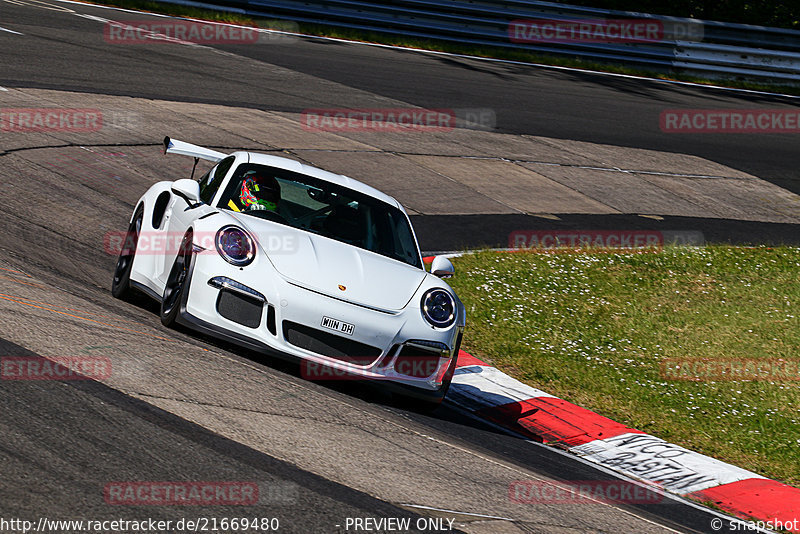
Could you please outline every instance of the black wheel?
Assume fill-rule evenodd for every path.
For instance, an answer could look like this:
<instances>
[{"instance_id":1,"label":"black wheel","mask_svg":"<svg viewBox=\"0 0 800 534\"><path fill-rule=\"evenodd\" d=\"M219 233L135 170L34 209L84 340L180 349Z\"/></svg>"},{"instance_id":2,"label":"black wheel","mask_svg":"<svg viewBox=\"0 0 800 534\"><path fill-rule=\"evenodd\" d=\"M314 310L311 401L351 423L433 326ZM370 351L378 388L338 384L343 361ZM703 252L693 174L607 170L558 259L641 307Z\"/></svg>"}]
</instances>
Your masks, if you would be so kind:
<instances>
[{"instance_id":1,"label":"black wheel","mask_svg":"<svg viewBox=\"0 0 800 534\"><path fill-rule=\"evenodd\" d=\"M189 278L189 273L192 255L192 238L191 233L187 233L182 240L179 250L167 279L161 305L160 317L163 325L169 327L174 327L181 305L184 292L188 286Z\"/></svg>"},{"instance_id":2,"label":"black wheel","mask_svg":"<svg viewBox=\"0 0 800 534\"><path fill-rule=\"evenodd\" d=\"M142 226L143 216L143 207L139 206L136 211L129 227L115 268L111 290L113 297L121 299L126 299L130 297L132 292L130 285L130 275Z\"/></svg>"}]
</instances>

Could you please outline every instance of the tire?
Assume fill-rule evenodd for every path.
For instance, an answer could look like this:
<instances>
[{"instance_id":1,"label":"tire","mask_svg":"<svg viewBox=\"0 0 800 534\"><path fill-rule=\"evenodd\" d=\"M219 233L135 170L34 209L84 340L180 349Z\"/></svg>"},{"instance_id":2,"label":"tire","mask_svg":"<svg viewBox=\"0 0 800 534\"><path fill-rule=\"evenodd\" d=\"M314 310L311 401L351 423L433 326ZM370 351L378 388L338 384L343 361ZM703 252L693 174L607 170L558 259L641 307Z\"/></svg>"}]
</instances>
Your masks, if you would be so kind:
<instances>
[{"instance_id":1,"label":"tire","mask_svg":"<svg viewBox=\"0 0 800 534\"><path fill-rule=\"evenodd\" d=\"M115 298L126 300L130 298L133 291L130 285L130 276L143 221L143 206L140 205L137 209L127 231L125 239L117 261L112 281L111 292Z\"/></svg>"},{"instance_id":2,"label":"tire","mask_svg":"<svg viewBox=\"0 0 800 534\"><path fill-rule=\"evenodd\" d=\"M161 304L160 317L163 325L173 329L176 325L176 320L179 314L185 292L188 287L189 281L189 274L193 252L192 245L192 236L191 232L187 232L184 236L174 262L167 279Z\"/></svg>"}]
</instances>

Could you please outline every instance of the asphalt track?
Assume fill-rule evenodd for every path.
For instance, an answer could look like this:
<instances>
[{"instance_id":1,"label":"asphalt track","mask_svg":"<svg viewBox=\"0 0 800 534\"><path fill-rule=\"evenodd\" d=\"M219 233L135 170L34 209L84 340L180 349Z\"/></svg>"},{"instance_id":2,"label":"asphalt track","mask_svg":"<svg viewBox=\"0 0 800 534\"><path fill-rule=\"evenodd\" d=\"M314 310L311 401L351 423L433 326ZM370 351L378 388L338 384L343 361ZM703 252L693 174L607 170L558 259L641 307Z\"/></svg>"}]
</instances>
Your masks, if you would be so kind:
<instances>
[{"instance_id":1,"label":"asphalt track","mask_svg":"<svg viewBox=\"0 0 800 534\"><path fill-rule=\"evenodd\" d=\"M51 10L19 10L4 2L2 21L33 38L2 58L3 83L10 87L35 87L230 105L296 112L312 107L376 104L381 96L428 108L488 108L496 111L498 131L535 135L697 155L755 175L796 192L800 191L796 137L781 134L679 135L661 132L658 118L664 109L798 108L797 99L676 85L566 70L550 70L518 65L486 62L384 48L349 45L332 41L309 39L274 42L264 46L222 45L216 48L269 65L278 66L366 92L344 99L336 94L319 93L316 88L277 83L269 77L269 70L227 72L225 55L207 58L200 64L195 61L181 61L181 51L154 50L140 46L109 46L91 22L75 17L64 17ZM115 20L142 20L141 14L116 14Z\"/></svg>"},{"instance_id":2,"label":"asphalt track","mask_svg":"<svg viewBox=\"0 0 800 534\"><path fill-rule=\"evenodd\" d=\"M766 180L795 193L800 192L797 169L796 134L678 134L661 132L658 116L666 109L797 109L797 99L696 87L563 70L547 69L311 39L274 40L262 45L215 45L216 54L199 54L181 47L123 46L106 42L98 22L67 14L62 8L19 9L9 0L0 5L8 29L24 33L24 38L0 31L7 50L0 59L5 87L30 87L218 104L297 113L309 108L382 107L388 102L400 102L428 108L475 108L492 110L496 117L495 132L520 134L609 145L693 155ZM558 222L531 217L481 213L423 217L415 222L424 249L451 250L466 246L501 246L509 228L543 229L558 228L703 229L710 241L756 244L761 243L800 243L793 225L772 221L755 221L709 214L675 216L660 225L629 215L567 214ZM141 21L140 14L115 12L114 20ZM108 12L83 8L83 12L106 18ZM296 83L301 79L314 79L314 83Z\"/></svg>"},{"instance_id":3,"label":"asphalt track","mask_svg":"<svg viewBox=\"0 0 800 534\"><path fill-rule=\"evenodd\" d=\"M138 183L88 184L58 170L8 157L18 151L36 149L36 139L2 137L5 159L0 210L0 264L3 285L0 306L0 354L14 355L104 354L121 370L110 382L2 382L0 517L72 519L230 517L240 511L221 507L109 506L102 498L103 485L118 480L255 480L268 498L246 511L248 516L278 516L284 532L338 532L347 517L449 517L465 532L708 532L712 514L671 499L656 505L513 505L506 491L513 480L606 480L612 477L553 450L506 435L446 405L430 416L409 412L378 391L354 386L310 383L301 379L296 367L190 334L163 330L151 304L132 305L111 300L107 288L113 261L81 238L81 229L98 228L123 215L157 174L160 162L148 169L128 168L131 176L144 172ZM175 46L113 48L103 41L100 24L60 8L107 18L109 11L82 6L17 0L0 3L0 26L21 34L0 31L0 87L37 88L295 112L311 107L374 107L398 100L426 107L490 108L496 111L498 131L696 154L784 186L795 188L792 137L725 136L701 142L659 133L657 118L663 107L726 107L787 106L786 100L584 74L496 64L305 39L259 47L191 48ZM39 182L54 194L39 201L32 213L25 195ZM231 68L234 56L245 57L252 69ZM114 13L115 20L141 20L144 15ZM432 235L429 249L447 248ZM292 73L302 74L303 83L291 84ZM154 137L155 126L143 126Z\"/></svg>"}]
</instances>

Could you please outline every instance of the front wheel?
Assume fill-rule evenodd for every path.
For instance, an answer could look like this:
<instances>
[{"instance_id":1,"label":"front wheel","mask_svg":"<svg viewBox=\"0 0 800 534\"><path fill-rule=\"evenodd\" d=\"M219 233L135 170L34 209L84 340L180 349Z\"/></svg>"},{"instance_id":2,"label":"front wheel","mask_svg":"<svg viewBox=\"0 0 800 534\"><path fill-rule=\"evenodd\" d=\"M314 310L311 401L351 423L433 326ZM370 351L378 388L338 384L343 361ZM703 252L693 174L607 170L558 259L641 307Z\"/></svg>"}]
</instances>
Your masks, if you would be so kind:
<instances>
[{"instance_id":1,"label":"front wheel","mask_svg":"<svg viewBox=\"0 0 800 534\"><path fill-rule=\"evenodd\" d=\"M163 325L171 328L174 327L181 307L181 302L185 292L188 288L190 267L192 256L192 236L190 232L187 232L182 241L179 250L169 274L166 283L161 305L160 317Z\"/></svg>"},{"instance_id":2,"label":"front wheel","mask_svg":"<svg viewBox=\"0 0 800 534\"><path fill-rule=\"evenodd\" d=\"M143 207L140 205L137 209L127 231L114 272L112 283L111 292L114 297L120 299L125 299L130 297L132 291L130 285L130 276L143 221Z\"/></svg>"}]
</instances>

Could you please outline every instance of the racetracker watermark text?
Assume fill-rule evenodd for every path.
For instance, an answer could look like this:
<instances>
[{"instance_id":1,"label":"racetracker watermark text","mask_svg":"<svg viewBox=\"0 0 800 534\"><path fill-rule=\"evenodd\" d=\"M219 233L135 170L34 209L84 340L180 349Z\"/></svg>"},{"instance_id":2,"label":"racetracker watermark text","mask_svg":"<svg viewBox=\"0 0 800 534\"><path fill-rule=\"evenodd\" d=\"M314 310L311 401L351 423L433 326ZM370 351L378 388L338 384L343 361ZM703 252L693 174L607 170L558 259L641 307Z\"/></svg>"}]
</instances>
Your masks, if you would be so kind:
<instances>
[{"instance_id":1,"label":"racetracker watermark text","mask_svg":"<svg viewBox=\"0 0 800 534\"><path fill-rule=\"evenodd\" d=\"M663 111L660 115L660 129L666 133L688 133L703 134L714 133L737 134L800 133L800 111L788 109L713 109L709 110L697 109L672 109Z\"/></svg>"},{"instance_id":2,"label":"racetracker watermark text","mask_svg":"<svg viewBox=\"0 0 800 534\"><path fill-rule=\"evenodd\" d=\"M663 231L637 230L517 230L509 234L508 243L509 248L516 249L544 249L577 248L620 249L631 249L660 248L667 244L676 245L704 245L703 233L695 231Z\"/></svg>"},{"instance_id":3,"label":"racetracker watermark text","mask_svg":"<svg viewBox=\"0 0 800 534\"><path fill-rule=\"evenodd\" d=\"M663 491L658 488L620 480L596 480L565 482L535 481L514 481L509 486L509 499L513 502L519 504L587 504L610 503L650 504L662 502L664 497Z\"/></svg>"},{"instance_id":4,"label":"racetracker watermark text","mask_svg":"<svg viewBox=\"0 0 800 534\"><path fill-rule=\"evenodd\" d=\"M392 374L368 376L357 374L352 369L306 360L301 361L301 375L305 380L316 381L381 380L387 380L398 377L427 378L437 374L440 381L446 369L448 360L432 355L430 356L402 356L397 358L390 367ZM357 366L370 365L375 357L344 357L338 356L337 360ZM389 371L388 367L382 371Z\"/></svg>"},{"instance_id":5,"label":"racetracker watermark text","mask_svg":"<svg viewBox=\"0 0 800 534\"><path fill-rule=\"evenodd\" d=\"M110 377L112 371L111 360L106 357L89 356L57 357L46 358L42 357L14 356L0 358L0 379L5 380L102 380Z\"/></svg>"},{"instance_id":6,"label":"racetracker watermark text","mask_svg":"<svg viewBox=\"0 0 800 534\"><path fill-rule=\"evenodd\" d=\"M516 43L650 43L675 40L694 41L702 40L704 32L702 23L675 21L664 21L656 19L642 18L644 19L537 19L515 20L510 23L508 29L509 41Z\"/></svg>"},{"instance_id":7,"label":"racetracker watermark text","mask_svg":"<svg viewBox=\"0 0 800 534\"><path fill-rule=\"evenodd\" d=\"M672 358L661 361L661 374L666 380L683 381L772 381L778 382L800 381L800 359L745 359L717 360L705 358L689 359L682 359Z\"/></svg>"},{"instance_id":8,"label":"racetracker watermark text","mask_svg":"<svg viewBox=\"0 0 800 534\"><path fill-rule=\"evenodd\" d=\"M259 485L253 482L178 482L174 481L164 482L150 482L133 481L129 482L110 482L104 486L104 499L107 504L118 505L255 505L259 499Z\"/></svg>"},{"instance_id":9,"label":"racetracker watermark text","mask_svg":"<svg viewBox=\"0 0 800 534\"><path fill-rule=\"evenodd\" d=\"M99 131L103 126L103 113L97 109L75 108L1 108L0 113L0 131L9 132L62 132L83 133Z\"/></svg>"},{"instance_id":10,"label":"racetracker watermark text","mask_svg":"<svg viewBox=\"0 0 800 534\"><path fill-rule=\"evenodd\" d=\"M606 43L635 42L656 42L664 39L664 28L662 23L656 20L632 19L605 20L599 19L566 20L550 19L514 20L509 25L509 37L512 42L519 43L544 42L555 43L585 42Z\"/></svg>"},{"instance_id":11,"label":"racetracker watermark text","mask_svg":"<svg viewBox=\"0 0 800 534\"><path fill-rule=\"evenodd\" d=\"M136 238L124 231L106 232L103 239L103 248L106 254L116 256L123 252L127 253L134 252L138 255L174 255L181 251L185 234L181 232L142 231ZM265 252L272 254L291 254L298 251L298 241L295 235L277 232L274 233L262 233L254 238ZM195 248L196 254L218 254L215 245L217 232L194 232L192 241L200 248Z\"/></svg>"},{"instance_id":12,"label":"racetracker watermark text","mask_svg":"<svg viewBox=\"0 0 800 534\"><path fill-rule=\"evenodd\" d=\"M279 41L284 42L297 40L292 34L298 31L298 24L288 21L269 21L266 26L270 29L221 23L171 19L162 19L157 21L151 20L129 21L124 22L108 21L104 28L104 39L108 44L123 45L156 44L160 43L199 44L215 45L224 44L254 44Z\"/></svg>"},{"instance_id":13,"label":"racetracker watermark text","mask_svg":"<svg viewBox=\"0 0 800 534\"><path fill-rule=\"evenodd\" d=\"M307 109L301 113L301 125L304 130L315 132L448 132L458 128L493 130L496 124L496 117L493 110L485 108L434 109L408 108L364 108L358 109L333 108L329 109Z\"/></svg>"}]
</instances>

